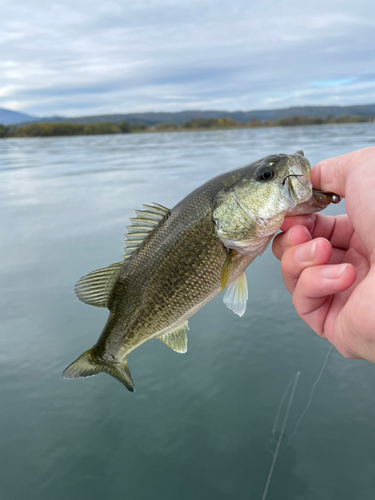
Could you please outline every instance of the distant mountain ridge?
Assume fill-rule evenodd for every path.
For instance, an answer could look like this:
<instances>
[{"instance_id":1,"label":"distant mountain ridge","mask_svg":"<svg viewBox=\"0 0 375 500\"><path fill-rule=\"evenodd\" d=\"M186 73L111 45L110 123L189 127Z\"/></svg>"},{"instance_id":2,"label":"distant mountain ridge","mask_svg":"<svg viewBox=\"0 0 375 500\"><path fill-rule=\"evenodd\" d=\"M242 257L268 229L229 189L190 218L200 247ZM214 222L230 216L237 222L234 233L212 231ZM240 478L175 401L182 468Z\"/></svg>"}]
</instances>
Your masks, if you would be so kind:
<instances>
[{"instance_id":1,"label":"distant mountain ridge","mask_svg":"<svg viewBox=\"0 0 375 500\"><path fill-rule=\"evenodd\" d=\"M174 122L180 125L189 120L200 118L231 118L240 123L249 122L253 120L265 121L268 120L278 120L282 118L289 118L297 116L312 117L320 117L327 118L328 116L335 117L349 115L354 115L366 117L375 117L375 104L369 104L367 105L339 106L305 106L268 110L237 111L231 112L227 111L209 110L205 111L199 110L188 110L176 112L155 112L133 113L86 116L71 118L57 116L51 117L39 118L24 114L0 108L0 123L5 125L35 122L39 123L46 122L61 122L81 124L90 124L107 122L118 123L122 121L126 121L131 124L143 123L150 126L160 123Z\"/></svg>"},{"instance_id":2,"label":"distant mountain ridge","mask_svg":"<svg viewBox=\"0 0 375 500\"><path fill-rule=\"evenodd\" d=\"M42 119L37 121L55 121L82 124L86 124L108 122L118 123L122 121L126 121L131 124L136 123L143 123L150 126L160 123L174 122L180 125L186 121L198 118L220 118L224 117L231 118L240 123L248 122L252 120L275 120L297 116L318 117L318 116L327 117L330 115L334 117L346 115L355 115L369 117L375 117L375 104L368 105L340 106L316 106L294 107L281 109L267 110L239 111L229 112L230 111L209 110L205 111L199 110L191 110L176 112L152 112L138 113L114 114L68 118L58 117Z\"/></svg>"},{"instance_id":3,"label":"distant mountain ridge","mask_svg":"<svg viewBox=\"0 0 375 500\"><path fill-rule=\"evenodd\" d=\"M14 111L9 110L4 108L0 108L0 124L5 125L9 125L21 123L27 121L36 120L37 118L33 116L26 114Z\"/></svg>"}]
</instances>

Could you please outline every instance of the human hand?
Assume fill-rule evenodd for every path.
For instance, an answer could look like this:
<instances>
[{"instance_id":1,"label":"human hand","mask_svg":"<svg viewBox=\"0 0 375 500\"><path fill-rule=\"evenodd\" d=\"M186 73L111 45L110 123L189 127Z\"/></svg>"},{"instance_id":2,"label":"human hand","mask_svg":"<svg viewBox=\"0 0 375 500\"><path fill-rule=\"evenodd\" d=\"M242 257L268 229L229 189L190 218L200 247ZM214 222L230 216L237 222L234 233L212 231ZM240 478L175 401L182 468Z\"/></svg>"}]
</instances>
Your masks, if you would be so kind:
<instances>
[{"instance_id":1,"label":"human hand","mask_svg":"<svg viewBox=\"0 0 375 500\"><path fill-rule=\"evenodd\" d=\"M333 192L345 198L347 215L340 215L336 217L315 214L286 218L282 227L283 232L277 235L273 242L273 252L281 262L282 275L286 286L292 295L293 303L300 317L319 335L328 339L345 357L365 359L375 363L375 146L325 160L312 167L311 180L315 189L327 192Z\"/></svg>"}]
</instances>

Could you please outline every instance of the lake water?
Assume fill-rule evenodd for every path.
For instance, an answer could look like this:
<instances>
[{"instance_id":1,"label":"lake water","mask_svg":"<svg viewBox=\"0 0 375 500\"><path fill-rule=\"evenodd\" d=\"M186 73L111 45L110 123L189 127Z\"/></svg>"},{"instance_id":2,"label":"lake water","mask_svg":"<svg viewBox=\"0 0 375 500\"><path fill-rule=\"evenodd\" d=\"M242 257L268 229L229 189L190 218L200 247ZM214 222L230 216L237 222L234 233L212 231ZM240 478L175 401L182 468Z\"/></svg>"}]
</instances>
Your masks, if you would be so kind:
<instances>
[{"instance_id":1,"label":"lake water","mask_svg":"<svg viewBox=\"0 0 375 500\"><path fill-rule=\"evenodd\" d=\"M134 209L153 201L170 207L209 178L272 153L289 153L301 148L312 162L375 144L375 124L363 124L113 136L0 140L0 251L1 301L0 372L0 500L95 500L124 498L128 500L188 500L261 499L286 409L285 404L273 440L271 432L279 403L294 373L301 373L282 442L283 449L304 409L327 352L328 342L317 337L296 315L280 275L279 263L269 250L248 268L249 300L246 314L240 319L224 306L221 295L190 319L189 353L179 356L156 339L146 343L128 357L137 392L132 394L107 374L76 381L62 380L61 371L97 340L107 316L107 311L79 303L73 293L74 283L82 274L121 260L124 228ZM278 456L266 500L368 500L375 497L375 366L366 362L345 359L333 349L308 409L289 445ZM344 203L326 210L332 214L343 213Z\"/></svg>"}]
</instances>

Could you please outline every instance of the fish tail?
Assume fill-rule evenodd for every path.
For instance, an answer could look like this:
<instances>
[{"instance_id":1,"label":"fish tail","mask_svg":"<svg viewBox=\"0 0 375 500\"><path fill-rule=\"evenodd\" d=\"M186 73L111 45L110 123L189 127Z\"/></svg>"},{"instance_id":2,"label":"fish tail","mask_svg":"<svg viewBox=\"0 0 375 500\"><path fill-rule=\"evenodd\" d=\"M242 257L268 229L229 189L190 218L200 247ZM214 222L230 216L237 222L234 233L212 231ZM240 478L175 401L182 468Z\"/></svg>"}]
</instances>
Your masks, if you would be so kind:
<instances>
[{"instance_id":1,"label":"fish tail","mask_svg":"<svg viewBox=\"0 0 375 500\"><path fill-rule=\"evenodd\" d=\"M63 375L64 379L71 379L82 378L95 375L102 372L107 373L115 378L125 385L125 386L129 391L134 392L135 390L128 365L126 359L121 363L111 363L98 359L93 353L93 349L86 351L75 361L64 370Z\"/></svg>"}]
</instances>

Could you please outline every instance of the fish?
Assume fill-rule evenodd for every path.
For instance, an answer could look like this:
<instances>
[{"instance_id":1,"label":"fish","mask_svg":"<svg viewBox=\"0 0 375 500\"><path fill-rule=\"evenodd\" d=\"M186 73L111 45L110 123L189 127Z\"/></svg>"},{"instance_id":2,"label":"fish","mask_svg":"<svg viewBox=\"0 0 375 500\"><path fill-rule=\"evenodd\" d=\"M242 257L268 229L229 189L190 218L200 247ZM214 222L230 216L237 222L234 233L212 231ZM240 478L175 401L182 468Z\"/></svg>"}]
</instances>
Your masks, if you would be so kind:
<instances>
[{"instance_id":1,"label":"fish","mask_svg":"<svg viewBox=\"0 0 375 500\"><path fill-rule=\"evenodd\" d=\"M221 292L226 306L239 316L244 314L248 297L248 287L245 271L255 258L263 253L276 232L280 229L286 216L317 212L340 200L336 194L313 191L310 176L311 166L301 149L293 154L272 154L243 167L218 175L190 193L171 210L159 204L143 205L143 210L135 210L136 217L130 219L131 225L127 227L125 255L123 260L87 274L76 283L75 292L79 300L87 304L110 309L109 317L96 344L66 368L63 374L64 378L73 379L91 376L104 372L119 380L130 392L135 390L127 359L131 352L150 339L157 338L177 353L186 353L187 346L188 319Z\"/></svg>"}]
</instances>

